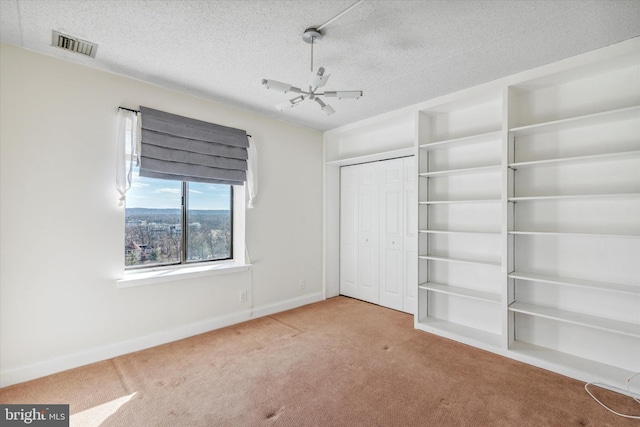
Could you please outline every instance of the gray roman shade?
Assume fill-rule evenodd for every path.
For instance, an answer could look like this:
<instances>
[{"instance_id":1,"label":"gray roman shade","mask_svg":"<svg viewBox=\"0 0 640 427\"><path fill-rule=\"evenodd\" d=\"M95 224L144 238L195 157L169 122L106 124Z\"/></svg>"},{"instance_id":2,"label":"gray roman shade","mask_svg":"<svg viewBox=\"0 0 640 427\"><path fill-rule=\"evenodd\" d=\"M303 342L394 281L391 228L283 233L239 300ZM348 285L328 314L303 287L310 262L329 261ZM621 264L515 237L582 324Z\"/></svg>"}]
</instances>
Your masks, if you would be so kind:
<instances>
[{"instance_id":1,"label":"gray roman shade","mask_svg":"<svg viewBox=\"0 0 640 427\"><path fill-rule=\"evenodd\" d=\"M141 106L141 130L140 175L152 178L237 185L243 185L246 180L248 139L245 131L176 115Z\"/></svg>"}]
</instances>

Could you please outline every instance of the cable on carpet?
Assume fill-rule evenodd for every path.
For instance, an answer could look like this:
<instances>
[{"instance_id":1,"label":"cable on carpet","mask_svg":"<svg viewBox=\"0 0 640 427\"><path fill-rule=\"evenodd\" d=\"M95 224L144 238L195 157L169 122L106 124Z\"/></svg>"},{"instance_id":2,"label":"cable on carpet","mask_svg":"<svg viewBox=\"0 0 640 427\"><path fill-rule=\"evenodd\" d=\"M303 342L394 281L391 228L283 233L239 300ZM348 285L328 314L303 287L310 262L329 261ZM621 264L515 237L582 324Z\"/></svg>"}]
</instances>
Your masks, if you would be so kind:
<instances>
[{"instance_id":1,"label":"cable on carpet","mask_svg":"<svg viewBox=\"0 0 640 427\"><path fill-rule=\"evenodd\" d=\"M625 418L636 419L640 419L640 416L624 414L615 411L607 406L594 396L588 388L589 385L594 385L603 388L617 388L602 383L594 382L587 382L584 387L587 393L599 404L606 409L614 414ZM629 393L631 398L638 403L640 403L640 399L634 396L636 393L632 392L630 388L630 383L632 379L636 376L640 375L640 371L628 377L626 381L627 392Z\"/></svg>"}]
</instances>

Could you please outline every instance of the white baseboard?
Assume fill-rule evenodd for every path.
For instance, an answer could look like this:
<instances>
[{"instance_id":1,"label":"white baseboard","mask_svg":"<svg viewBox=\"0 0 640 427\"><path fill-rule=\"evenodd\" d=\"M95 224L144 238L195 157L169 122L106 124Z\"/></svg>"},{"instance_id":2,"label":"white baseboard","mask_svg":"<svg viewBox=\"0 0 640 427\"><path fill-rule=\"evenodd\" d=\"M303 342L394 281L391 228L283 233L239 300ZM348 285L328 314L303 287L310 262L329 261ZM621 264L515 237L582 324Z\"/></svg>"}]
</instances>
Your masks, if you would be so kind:
<instances>
[{"instance_id":1,"label":"white baseboard","mask_svg":"<svg viewBox=\"0 0 640 427\"><path fill-rule=\"evenodd\" d=\"M203 333L239 323L255 318L266 316L323 300L323 292L317 292L299 297L234 312L176 328L116 343L47 360L30 365L7 370L0 371L0 388L38 378L55 373L119 356Z\"/></svg>"}]
</instances>

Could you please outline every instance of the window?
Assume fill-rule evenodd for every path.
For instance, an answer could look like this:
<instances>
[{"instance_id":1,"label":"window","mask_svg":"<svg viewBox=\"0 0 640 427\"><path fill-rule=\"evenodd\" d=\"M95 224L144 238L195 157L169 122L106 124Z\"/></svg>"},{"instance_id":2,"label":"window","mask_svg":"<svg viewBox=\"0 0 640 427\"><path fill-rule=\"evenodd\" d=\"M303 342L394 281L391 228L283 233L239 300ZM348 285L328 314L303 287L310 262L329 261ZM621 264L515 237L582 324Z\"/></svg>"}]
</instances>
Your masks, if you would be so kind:
<instances>
[{"instance_id":1,"label":"window","mask_svg":"<svg viewBox=\"0 0 640 427\"><path fill-rule=\"evenodd\" d=\"M120 206L125 206L124 255L126 269L130 271L120 282L136 283L174 280L178 276L222 273L246 270L245 257L245 186L249 192L249 208L255 195L255 147L251 148L246 131L176 115L141 106L139 112L120 107L118 125L119 130L116 187L120 195ZM169 268L140 270L160 266ZM141 168L131 166L135 160ZM190 268L173 268L186 266Z\"/></svg>"},{"instance_id":2,"label":"window","mask_svg":"<svg viewBox=\"0 0 640 427\"><path fill-rule=\"evenodd\" d=\"M125 265L126 269L193 263L208 261L229 260L233 258L233 186L230 185L175 181L142 177L138 173L138 168L134 168L131 188L127 194L125 213Z\"/></svg>"}]
</instances>

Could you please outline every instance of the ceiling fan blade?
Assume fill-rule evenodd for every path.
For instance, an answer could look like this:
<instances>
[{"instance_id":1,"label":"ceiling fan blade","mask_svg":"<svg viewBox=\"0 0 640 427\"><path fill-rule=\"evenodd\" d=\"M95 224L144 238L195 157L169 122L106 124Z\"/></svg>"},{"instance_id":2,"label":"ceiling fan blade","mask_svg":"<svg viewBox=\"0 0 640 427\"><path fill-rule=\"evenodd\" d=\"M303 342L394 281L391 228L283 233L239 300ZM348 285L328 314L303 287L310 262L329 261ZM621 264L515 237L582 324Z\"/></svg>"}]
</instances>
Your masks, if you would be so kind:
<instances>
[{"instance_id":1,"label":"ceiling fan blade","mask_svg":"<svg viewBox=\"0 0 640 427\"><path fill-rule=\"evenodd\" d=\"M336 112L334 108L331 106L327 104L326 106L322 108L322 111L328 116L333 114Z\"/></svg>"},{"instance_id":2,"label":"ceiling fan blade","mask_svg":"<svg viewBox=\"0 0 640 427\"><path fill-rule=\"evenodd\" d=\"M357 90L359 91L325 91L323 95L323 96L328 97L336 97L339 99L357 99L363 96L363 91Z\"/></svg>"},{"instance_id":3,"label":"ceiling fan blade","mask_svg":"<svg viewBox=\"0 0 640 427\"><path fill-rule=\"evenodd\" d=\"M300 93L302 92L300 88L294 87L290 84L268 79L263 79L262 84L268 89L276 91L283 93L293 92L294 93Z\"/></svg>"},{"instance_id":4,"label":"ceiling fan blade","mask_svg":"<svg viewBox=\"0 0 640 427\"><path fill-rule=\"evenodd\" d=\"M296 106L302 102L305 98L305 96L301 95L281 103L274 105L277 110L282 111L287 108L292 108Z\"/></svg>"},{"instance_id":5,"label":"ceiling fan blade","mask_svg":"<svg viewBox=\"0 0 640 427\"><path fill-rule=\"evenodd\" d=\"M320 105L321 109L327 116L335 113L335 110L329 105L324 103L321 99L317 98L313 99Z\"/></svg>"},{"instance_id":6,"label":"ceiling fan blade","mask_svg":"<svg viewBox=\"0 0 640 427\"><path fill-rule=\"evenodd\" d=\"M330 74L326 75L324 75L324 71L325 71L323 67L320 67L316 73L312 72L310 77L309 86L310 86L315 89L325 86L330 76Z\"/></svg>"}]
</instances>

